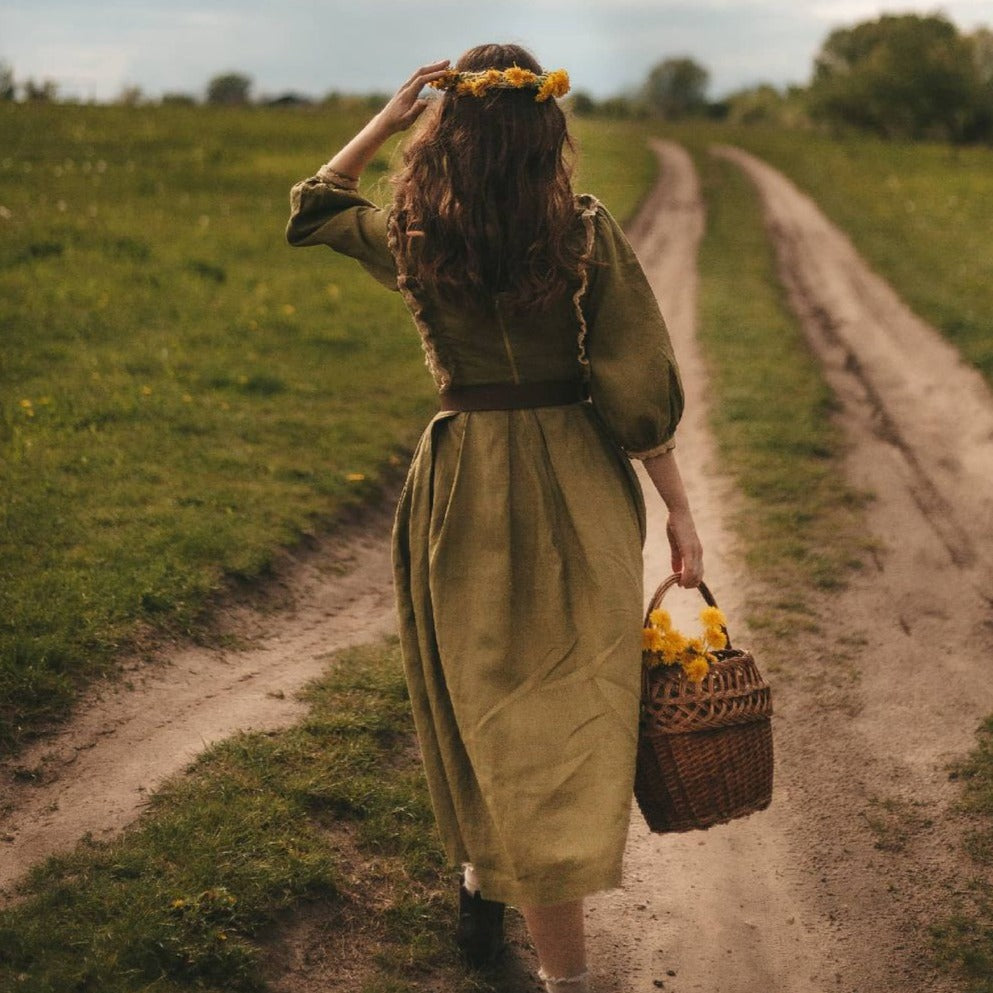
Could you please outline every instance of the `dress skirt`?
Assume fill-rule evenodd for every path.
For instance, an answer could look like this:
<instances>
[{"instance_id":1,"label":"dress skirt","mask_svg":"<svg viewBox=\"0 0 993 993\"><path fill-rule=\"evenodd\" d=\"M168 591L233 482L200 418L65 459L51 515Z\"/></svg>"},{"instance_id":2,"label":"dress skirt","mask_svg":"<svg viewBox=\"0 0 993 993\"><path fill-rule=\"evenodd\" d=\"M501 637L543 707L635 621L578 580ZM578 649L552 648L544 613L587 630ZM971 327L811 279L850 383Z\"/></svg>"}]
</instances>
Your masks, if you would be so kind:
<instances>
[{"instance_id":1,"label":"dress skirt","mask_svg":"<svg viewBox=\"0 0 993 993\"><path fill-rule=\"evenodd\" d=\"M630 464L587 403L510 411L446 412L436 416L420 439L398 507L394 533L394 569L404 667L431 797L444 848L452 863L473 862L484 897L519 906L557 903L618 886L632 800L639 708L645 512L640 486Z\"/></svg>"}]
</instances>

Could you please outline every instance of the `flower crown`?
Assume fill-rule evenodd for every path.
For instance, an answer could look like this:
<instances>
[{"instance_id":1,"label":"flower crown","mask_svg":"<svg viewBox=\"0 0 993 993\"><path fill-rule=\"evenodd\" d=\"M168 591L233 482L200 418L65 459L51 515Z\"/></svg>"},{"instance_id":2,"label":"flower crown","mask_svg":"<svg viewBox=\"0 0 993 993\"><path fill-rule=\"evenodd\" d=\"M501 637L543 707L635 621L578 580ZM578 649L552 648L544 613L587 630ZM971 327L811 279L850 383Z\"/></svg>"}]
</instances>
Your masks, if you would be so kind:
<instances>
[{"instance_id":1,"label":"flower crown","mask_svg":"<svg viewBox=\"0 0 993 993\"><path fill-rule=\"evenodd\" d=\"M431 87L442 90L452 90L458 95L484 96L490 89L519 89L532 88L536 89L535 102L543 102L552 97L561 97L570 90L569 74L563 69L539 74L515 65L503 70L494 68L478 71L465 71L449 70L441 77L429 83Z\"/></svg>"}]
</instances>

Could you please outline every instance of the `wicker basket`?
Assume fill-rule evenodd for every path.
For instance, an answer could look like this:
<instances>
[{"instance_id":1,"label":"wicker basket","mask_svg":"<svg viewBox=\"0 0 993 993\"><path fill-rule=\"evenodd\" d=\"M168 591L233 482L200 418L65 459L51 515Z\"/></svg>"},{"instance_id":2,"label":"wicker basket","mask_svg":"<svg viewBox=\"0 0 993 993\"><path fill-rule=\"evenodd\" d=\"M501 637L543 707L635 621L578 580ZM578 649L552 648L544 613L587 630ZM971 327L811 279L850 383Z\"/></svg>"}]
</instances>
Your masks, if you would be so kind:
<instances>
[{"instance_id":1,"label":"wicker basket","mask_svg":"<svg viewBox=\"0 0 993 993\"><path fill-rule=\"evenodd\" d=\"M642 702L635 784L635 796L651 831L660 833L704 829L765 808L772 802L773 758L771 723L771 693L749 653L732 647L729 638L725 649L711 653L717 660L701 683L689 682L680 665L643 666ZM648 607L648 614L660 605L666 592L679 581L675 574L659 585ZM717 606L708 588L701 582L699 590L708 605Z\"/></svg>"}]
</instances>

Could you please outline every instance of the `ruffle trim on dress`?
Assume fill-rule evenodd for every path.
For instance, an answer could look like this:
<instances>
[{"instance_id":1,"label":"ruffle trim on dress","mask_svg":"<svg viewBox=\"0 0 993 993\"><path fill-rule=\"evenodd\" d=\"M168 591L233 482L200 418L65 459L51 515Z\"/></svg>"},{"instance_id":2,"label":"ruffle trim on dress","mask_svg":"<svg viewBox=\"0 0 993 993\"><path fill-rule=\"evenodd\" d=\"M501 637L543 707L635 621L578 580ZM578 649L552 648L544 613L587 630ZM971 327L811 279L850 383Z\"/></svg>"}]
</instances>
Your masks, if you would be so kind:
<instances>
[{"instance_id":1,"label":"ruffle trim on dress","mask_svg":"<svg viewBox=\"0 0 993 993\"><path fill-rule=\"evenodd\" d=\"M425 356L425 363L440 391L446 390L452 384L452 374L444 365L439 357L437 345L424 315L424 305L417 297L411 285L417 281L406 272L404 254L400 245L400 234L398 222L392 214L387 225L387 243L395 261L397 273L397 287L411 315L420 337Z\"/></svg>"},{"instance_id":2,"label":"ruffle trim on dress","mask_svg":"<svg viewBox=\"0 0 993 993\"><path fill-rule=\"evenodd\" d=\"M595 239L595 217L600 204L597 198L589 194L582 194L577 198L585 205L581 215L586 233L586 245L579 263L580 283L572 299L579 327L577 342L578 348L578 360L586 375L589 375L589 361L586 349L586 341L588 330L585 315L582 308L582 301L587 291L589 282L589 265L592 259Z\"/></svg>"}]
</instances>

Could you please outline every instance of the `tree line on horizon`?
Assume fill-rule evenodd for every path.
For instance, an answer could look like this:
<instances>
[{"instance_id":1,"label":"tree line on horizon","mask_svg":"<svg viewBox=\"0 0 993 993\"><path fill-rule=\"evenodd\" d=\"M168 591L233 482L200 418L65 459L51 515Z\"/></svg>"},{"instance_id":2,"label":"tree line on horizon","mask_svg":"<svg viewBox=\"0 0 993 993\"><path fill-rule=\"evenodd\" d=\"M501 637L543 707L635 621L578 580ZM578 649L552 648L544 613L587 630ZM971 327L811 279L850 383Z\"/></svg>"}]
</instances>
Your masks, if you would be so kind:
<instances>
[{"instance_id":1,"label":"tree line on horizon","mask_svg":"<svg viewBox=\"0 0 993 993\"><path fill-rule=\"evenodd\" d=\"M599 101L584 91L574 91L567 100L576 115L602 115L621 118L659 118L674 120L703 117L745 124L766 123L781 126L863 131L889 138L940 140L954 142L993 142L993 31L985 26L964 34L943 13L927 14L889 14L830 32L815 58L809 85L780 89L768 83L747 87L717 100L709 100L710 71L690 56L668 57L656 64L638 89ZM166 93L159 102L169 104L322 106L363 105L375 110L388 96L384 94L352 95L334 91L317 100L297 93L258 98L252 96L253 79L242 73L229 70L210 79L201 99L189 93ZM0 101L51 102L57 100L57 86L52 80L16 82L11 66L0 63ZM128 86L114 102L133 106L148 103L139 87Z\"/></svg>"},{"instance_id":2,"label":"tree line on horizon","mask_svg":"<svg viewBox=\"0 0 993 993\"><path fill-rule=\"evenodd\" d=\"M993 142L993 31L983 26L965 35L943 15L891 14L832 31L815 57L810 84L779 89L768 84L745 88L716 101L708 100L709 70L689 57L667 59L655 66L639 93L598 103L577 93L574 106L577 113L611 113L621 116L661 116L667 119L706 117L742 124L767 123L788 127L826 128L835 133L853 129L893 139L933 140L970 143Z\"/></svg>"}]
</instances>

